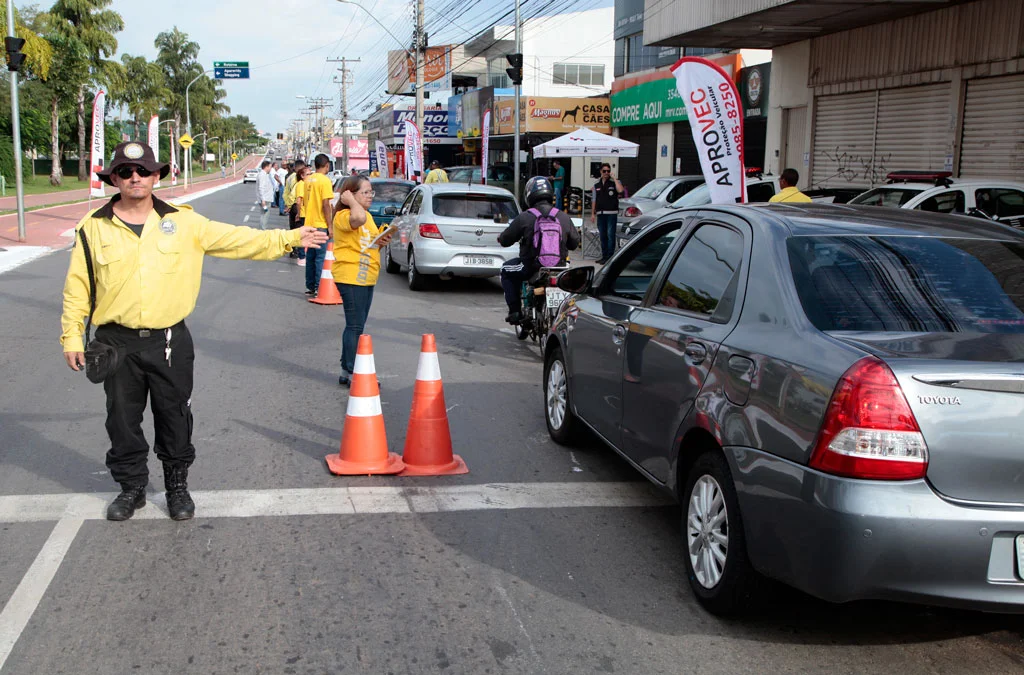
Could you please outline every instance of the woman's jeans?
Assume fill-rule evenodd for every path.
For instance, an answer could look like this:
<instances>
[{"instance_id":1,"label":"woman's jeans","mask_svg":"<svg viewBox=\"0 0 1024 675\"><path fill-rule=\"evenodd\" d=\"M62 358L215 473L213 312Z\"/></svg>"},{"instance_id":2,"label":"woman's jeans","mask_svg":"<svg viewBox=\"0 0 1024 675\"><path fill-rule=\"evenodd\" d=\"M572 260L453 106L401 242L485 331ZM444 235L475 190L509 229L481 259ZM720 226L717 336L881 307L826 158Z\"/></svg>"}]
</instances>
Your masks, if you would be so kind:
<instances>
[{"instance_id":1,"label":"woman's jeans","mask_svg":"<svg viewBox=\"0 0 1024 675\"><path fill-rule=\"evenodd\" d=\"M342 338L341 366L343 371L350 374L353 372L359 338L363 333L370 309L374 291L374 286L363 286L341 283L335 283L342 298L345 317L345 327Z\"/></svg>"}]
</instances>

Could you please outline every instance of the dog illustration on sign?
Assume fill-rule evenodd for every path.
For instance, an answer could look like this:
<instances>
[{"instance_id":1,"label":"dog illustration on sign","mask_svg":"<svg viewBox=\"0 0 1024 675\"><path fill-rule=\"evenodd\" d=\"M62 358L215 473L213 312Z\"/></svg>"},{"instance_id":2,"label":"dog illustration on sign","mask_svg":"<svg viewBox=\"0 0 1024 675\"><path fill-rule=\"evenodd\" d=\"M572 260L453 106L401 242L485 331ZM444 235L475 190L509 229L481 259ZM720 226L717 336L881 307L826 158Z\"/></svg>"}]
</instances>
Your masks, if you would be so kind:
<instances>
[{"instance_id":1,"label":"dog illustration on sign","mask_svg":"<svg viewBox=\"0 0 1024 675\"><path fill-rule=\"evenodd\" d=\"M562 122L565 122L566 119L571 116L573 119L574 123L577 123L577 116L581 109L579 105L573 109L566 110L562 117Z\"/></svg>"}]
</instances>

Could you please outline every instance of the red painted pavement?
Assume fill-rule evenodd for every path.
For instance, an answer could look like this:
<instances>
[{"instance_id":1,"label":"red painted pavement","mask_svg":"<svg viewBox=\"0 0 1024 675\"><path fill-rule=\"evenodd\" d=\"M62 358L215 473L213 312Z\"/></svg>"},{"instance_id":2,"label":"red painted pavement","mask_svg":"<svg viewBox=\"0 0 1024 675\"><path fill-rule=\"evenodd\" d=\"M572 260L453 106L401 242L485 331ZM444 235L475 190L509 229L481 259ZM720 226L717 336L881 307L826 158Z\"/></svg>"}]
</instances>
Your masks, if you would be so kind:
<instances>
[{"instance_id":1,"label":"red painted pavement","mask_svg":"<svg viewBox=\"0 0 1024 675\"><path fill-rule=\"evenodd\" d=\"M84 202L44 208L36 211L26 212L25 217L27 240L23 242L18 242L18 225L16 213L0 216L0 247L10 247L20 245L43 246L58 248L69 245L72 241L61 234L74 227L92 208L99 208L109 197L102 199L94 199L92 203ZM177 197L241 180L245 169L256 165L263 158L259 156L251 156L239 162L236 175L222 179L217 175L192 185L187 192L180 186L157 189L156 194L166 200L172 200ZM59 195L71 195L75 192L66 192Z\"/></svg>"}]
</instances>

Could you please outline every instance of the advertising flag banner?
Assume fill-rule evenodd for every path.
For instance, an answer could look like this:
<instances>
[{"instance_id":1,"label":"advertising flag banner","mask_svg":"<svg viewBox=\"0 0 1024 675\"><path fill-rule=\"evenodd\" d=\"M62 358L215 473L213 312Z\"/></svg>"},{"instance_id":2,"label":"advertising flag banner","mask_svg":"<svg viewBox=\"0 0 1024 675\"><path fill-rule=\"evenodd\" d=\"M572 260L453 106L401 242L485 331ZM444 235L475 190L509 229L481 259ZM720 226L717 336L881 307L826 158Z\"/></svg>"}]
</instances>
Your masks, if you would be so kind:
<instances>
[{"instance_id":1,"label":"advertising flag banner","mask_svg":"<svg viewBox=\"0 0 1024 675\"><path fill-rule=\"evenodd\" d=\"M414 122L410 121L405 124L406 133L404 141L406 161L406 177L417 182L422 182L422 142L419 130Z\"/></svg>"},{"instance_id":2,"label":"advertising flag banner","mask_svg":"<svg viewBox=\"0 0 1024 675\"><path fill-rule=\"evenodd\" d=\"M148 126L148 144L153 153L155 161L159 162L159 140L158 136L159 130L159 117L155 115L150 119ZM158 179L155 187L160 187L160 183Z\"/></svg>"},{"instance_id":3,"label":"advertising flag banner","mask_svg":"<svg viewBox=\"0 0 1024 675\"><path fill-rule=\"evenodd\" d=\"M481 165L482 183L486 185L487 181L489 158L489 142L491 122L491 110L487 109L484 113L482 125L482 146Z\"/></svg>"},{"instance_id":4,"label":"advertising flag banner","mask_svg":"<svg viewBox=\"0 0 1024 675\"><path fill-rule=\"evenodd\" d=\"M685 103L693 137L700 158L703 174L709 187L712 204L746 203L742 102L733 79L718 65L700 57L683 57L671 68L679 95Z\"/></svg>"},{"instance_id":5,"label":"advertising flag banner","mask_svg":"<svg viewBox=\"0 0 1024 675\"><path fill-rule=\"evenodd\" d=\"M378 170L381 178L389 178L389 163L387 157L387 151L383 141L377 140L375 144Z\"/></svg>"},{"instance_id":6,"label":"advertising flag banner","mask_svg":"<svg viewBox=\"0 0 1024 675\"><path fill-rule=\"evenodd\" d=\"M175 142L173 125L170 125L169 135L170 143L170 166L171 186L177 186L177 167L176 144Z\"/></svg>"},{"instance_id":7,"label":"advertising flag banner","mask_svg":"<svg viewBox=\"0 0 1024 675\"><path fill-rule=\"evenodd\" d=\"M105 160L104 156L105 152L104 147L105 128L104 124L105 110L105 92L101 89L95 96L92 115L92 129L90 171L90 197L104 197L104 184L96 174L103 169Z\"/></svg>"}]
</instances>

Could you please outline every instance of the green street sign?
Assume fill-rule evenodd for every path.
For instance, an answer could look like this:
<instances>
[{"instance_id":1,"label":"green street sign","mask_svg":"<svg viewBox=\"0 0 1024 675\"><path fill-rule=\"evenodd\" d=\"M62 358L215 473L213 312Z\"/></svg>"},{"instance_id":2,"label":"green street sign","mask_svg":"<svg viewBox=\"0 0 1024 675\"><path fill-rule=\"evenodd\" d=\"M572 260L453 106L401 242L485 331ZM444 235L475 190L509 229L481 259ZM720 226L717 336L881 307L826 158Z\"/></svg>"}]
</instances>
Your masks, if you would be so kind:
<instances>
[{"instance_id":1,"label":"green street sign","mask_svg":"<svg viewBox=\"0 0 1024 675\"><path fill-rule=\"evenodd\" d=\"M234 62L214 61L214 68L249 68L249 62Z\"/></svg>"},{"instance_id":2,"label":"green street sign","mask_svg":"<svg viewBox=\"0 0 1024 675\"><path fill-rule=\"evenodd\" d=\"M611 112L611 127L653 124L668 122L683 121L687 119L685 103L678 94L675 77L667 77L646 82L612 93L610 98Z\"/></svg>"}]
</instances>

